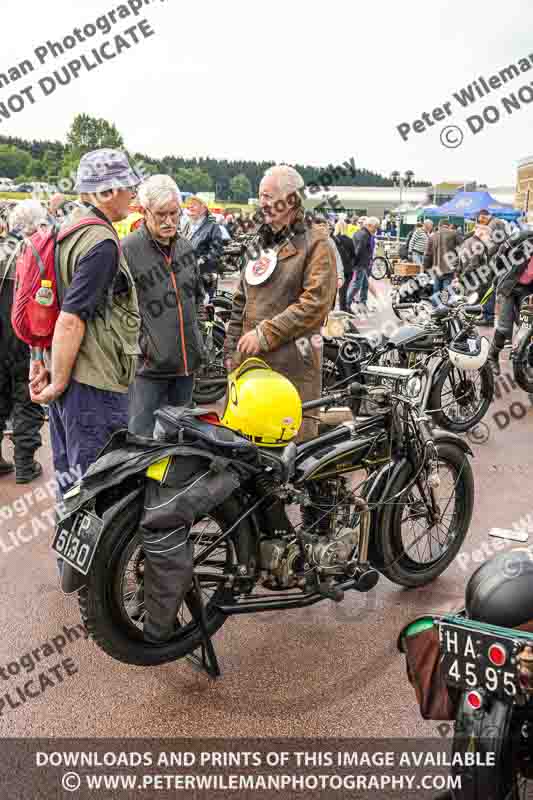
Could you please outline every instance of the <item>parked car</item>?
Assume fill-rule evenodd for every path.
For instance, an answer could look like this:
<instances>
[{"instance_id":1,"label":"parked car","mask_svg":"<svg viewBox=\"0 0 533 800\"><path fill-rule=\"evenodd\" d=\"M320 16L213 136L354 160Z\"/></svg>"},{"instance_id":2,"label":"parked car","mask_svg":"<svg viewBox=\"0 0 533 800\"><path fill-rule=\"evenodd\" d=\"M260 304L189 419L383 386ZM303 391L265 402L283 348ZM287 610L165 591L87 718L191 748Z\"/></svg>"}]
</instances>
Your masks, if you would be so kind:
<instances>
[{"instance_id":1,"label":"parked car","mask_svg":"<svg viewBox=\"0 0 533 800\"><path fill-rule=\"evenodd\" d=\"M34 192L34 189L33 184L29 183L18 184L13 190L19 193L30 193L30 194Z\"/></svg>"},{"instance_id":2,"label":"parked car","mask_svg":"<svg viewBox=\"0 0 533 800\"><path fill-rule=\"evenodd\" d=\"M0 178L0 191L4 192L15 191L15 184L13 179L7 178Z\"/></svg>"}]
</instances>

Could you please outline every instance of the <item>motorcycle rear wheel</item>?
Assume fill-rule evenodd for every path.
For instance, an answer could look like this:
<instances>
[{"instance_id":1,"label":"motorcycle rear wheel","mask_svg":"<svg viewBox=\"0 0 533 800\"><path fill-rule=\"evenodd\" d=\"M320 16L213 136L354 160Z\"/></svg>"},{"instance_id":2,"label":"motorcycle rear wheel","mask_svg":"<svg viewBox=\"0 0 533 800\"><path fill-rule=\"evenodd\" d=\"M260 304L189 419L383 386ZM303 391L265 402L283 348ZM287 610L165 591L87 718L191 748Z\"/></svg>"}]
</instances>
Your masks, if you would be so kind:
<instances>
[{"instance_id":1,"label":"motorcycle rear wheel","mask_svg":"<svg viewBox=\"0 0 533 800\"><path fill-rule=\"evenodd\" d=\"M451 792L453 800L522 800L529 796L523 793L524 781L515 770L515 765L511 756L512 746L512 737L511 724L513 713L512 707L492 697L489 708L473 712L466 702L466 695L462 695L456 717L452 756L459 754L461 762L465 760L466 753L474 751L484 757L490 753L495 753L494 766L467 767L460 765L452 766L452 775L461 784Z\"/></svg>"},{"instance_id":2,"label":"motorcycle rear wheel","mask_svg":"<svg viewBox=\"0 0 533 800\"><path fill-rule=\"evenodd\" d=\"M81 589L78 595L81 616L90 636L101 649L117 661L140 666L153 666L178 660L198 648L202 640L200 628L192 614L193 598L188 594L178 613L178 620L182 626L176 636L164 644L156 645L146 642L143 635L142 620L132 618L127 606L131 602L140 581L139 567L143 560L139 530L143 501L141 497L111 524L97 552L86 586ZM217 609L217 604L228 597L228 589L224 589L224 583L214 580L214 575L234 566L236 559L232 536L209 557L209 562L196 568L204 601L208 632L212 636L222 627L227 617ZM213 537L231 526L239 516L239 507L234 499L230 498L194 527L191 533L195 555ZM248 525L244 520L234 535L246 535ZM201 527L206 520L213 523L212 527L218 529L210 532Z\"/></svg>"},{"instance_id":3,"label":"motorcycle rear wheel","mask_svg":"<svg viewBox=\"0 0 533 800\"><path fill-rule=\"evenodd\" d=\"M372 263L370 272L371 276L374 280L381 280L389 276L390 272L389 261L384 257L379 256L374 259Z\"/></svg>"}]
</instances>

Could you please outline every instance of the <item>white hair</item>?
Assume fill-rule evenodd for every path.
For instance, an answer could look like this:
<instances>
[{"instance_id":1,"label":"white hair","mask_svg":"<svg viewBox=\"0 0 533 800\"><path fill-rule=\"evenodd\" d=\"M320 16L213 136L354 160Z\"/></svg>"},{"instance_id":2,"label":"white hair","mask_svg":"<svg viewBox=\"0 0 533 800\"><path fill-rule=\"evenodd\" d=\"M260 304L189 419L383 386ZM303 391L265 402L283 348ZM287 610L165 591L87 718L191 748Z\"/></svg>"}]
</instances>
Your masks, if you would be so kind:
<instances>
[{"instance_id":1,"label":"white hair","mask_svg":"<svg viewBox=\"0 0 533 800\"><path fill-rule=\"evenodd\" d=\"M376 217L371 217L373 216L365 218L364 224L367 225L372 225L378 227L380 226L380 220Z\"/></svg>"},{"instance_id":2,"label":"white hair","mask_svg":"<svg viewBox=\"0 0 533 800\"><path fill-rule=\"evenodd\" d=\"M182 198L179 188L175 181L168 175L153 175L141 184L138 194L139 203L144 208L157 208L172 200L176 200L181 206Z\"/></svg>"},{"instance_id":3,"label":"white hair","mask_svg":"<svg viewBox=\"0 0 533 800\"><path fill-rule=\"evenodd\" d=\"M265 173L263 178L271 177L275 178L278 183L280 190L283 195L296 194L300 195L305 185L304 180L298 171L289 165L283 164L278 164L268 169Z\"/></svg>"},{"instance_id":4,"label":"white hair","mask_svg":"<svg viewBox=\"0 0 533 800\"><path fill-rule=\"evenodd\" d=\"M36 200L25 200L18 203L11 212L9 218L9 226L12 231L15 228L20 228L24 236L30 236L35 233L39 226L47 223L47 218L45 208Z\"/></svg>"}]
</instances>

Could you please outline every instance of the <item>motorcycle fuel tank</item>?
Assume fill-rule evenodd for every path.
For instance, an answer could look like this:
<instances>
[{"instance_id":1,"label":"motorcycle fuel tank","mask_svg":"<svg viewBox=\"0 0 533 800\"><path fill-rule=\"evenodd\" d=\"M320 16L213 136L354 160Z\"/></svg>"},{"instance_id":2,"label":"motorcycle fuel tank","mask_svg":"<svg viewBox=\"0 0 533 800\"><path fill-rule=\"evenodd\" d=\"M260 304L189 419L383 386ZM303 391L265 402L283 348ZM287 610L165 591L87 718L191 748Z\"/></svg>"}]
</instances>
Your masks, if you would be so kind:
<instances>
[{"instance_id":1,"label":"motorcycle fuel tank","mask_svg":"<svg viewBox=\"0 0 533 800\"><path fill-rule=\"evenodd\" d=\"M444 342L441 330L429 331L425 327L410 325L405 325L398 329L389 339L389 344L399 349L423 351L431 352L438 346Z\"/></svg>"}]
</instances>

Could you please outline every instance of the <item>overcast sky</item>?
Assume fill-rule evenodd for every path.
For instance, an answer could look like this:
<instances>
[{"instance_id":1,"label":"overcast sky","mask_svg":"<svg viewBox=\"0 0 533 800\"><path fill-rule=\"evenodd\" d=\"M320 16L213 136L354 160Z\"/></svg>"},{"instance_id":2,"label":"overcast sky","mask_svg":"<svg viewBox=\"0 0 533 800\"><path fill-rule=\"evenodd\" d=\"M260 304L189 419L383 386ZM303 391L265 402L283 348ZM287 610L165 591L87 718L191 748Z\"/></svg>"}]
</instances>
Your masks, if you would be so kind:
<instances>
[{"instance_id":1,"label":"overcast sky","mask_svg":"<svg viewBox=\"0 0 533 800\"><path fill-rule=\"evenodd\" d=\"M29 57L36 71L0 90L0 104L27 86L33 86L35 102L5 121L0 113L0 134L40 139L64 139L74 114L84 112L114 121L130 149L158 157L168 154L282 161L316 164L340 163L353 156L357 165L388 175L392 169L412 169L418 178L432 181L473 179L493 185L516 183L516 160L533 153L533 102L510 115L502 107L502 97L533 83L533 68L465 111L452 96L481 75L487 79L509 65L533 54L531 0L518 0L502 5L501 0L486 0L482 5L458 0L399 0L364 3L341 0L331 3L295 0L190 2L152 0L137 18L123 19L106 36L102 33L59 58L49 57L41 67L33 51L50 39L56 41L121 5L114 0L54 0L53 6L26 0L2 0L2 24L0 30L0 74ZM37 83L70 60L90 51L146 17L156 34L90 72L83 70L77 80L46 98ZM406 143L400 138L395 126L412 122L448 101L454 114L422 133L412 133ZM480 113L489 104L501 110L501 120L473 136L464 118ZM454 124L464 129L464 144L448 150L440 142L442 128ZM446 134L453 144L459 135L455 129ZM525 101L533 99L533 88L524 90Z\"/></svg>"}]
</instances>

